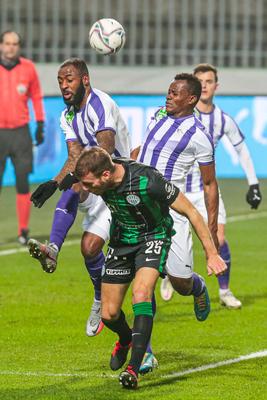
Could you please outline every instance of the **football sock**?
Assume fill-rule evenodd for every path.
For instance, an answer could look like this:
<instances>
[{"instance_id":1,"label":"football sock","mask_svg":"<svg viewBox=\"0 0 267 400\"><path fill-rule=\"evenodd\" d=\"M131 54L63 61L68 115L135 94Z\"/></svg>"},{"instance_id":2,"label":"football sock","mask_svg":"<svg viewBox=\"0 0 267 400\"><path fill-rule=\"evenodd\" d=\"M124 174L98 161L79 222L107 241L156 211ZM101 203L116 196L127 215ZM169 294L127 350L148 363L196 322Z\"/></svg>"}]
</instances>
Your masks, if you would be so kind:
<instances>
[{"instance_id":1,"label":"football sock","mask_svg":"<svg viewBox=\"0 0 267 400\"><path fill-rule=\"evenodd\" d=\"M133 305L134 315L135 315L132 333L132 351L130 360L129 364L137 375L147 348L148 343L152 332L153 322L153 317L152 306L151 302L142 302Z\"/></svg>"},{"instance_id":2,"label":"football sock","mask_svg":"<svg viewBox=\"0 0 267 400\"><path fill-rule=\"evenodd\" d=\"M131 343L132 339L132 331L129 326L125 318L125 314L121 309L120 315L118 319L114 321L108 321L104 319L102 319L102 321L106 327L110 329L112 331L118 334L119 338L119 341L122 346L125 346Z\"/></svg>"},{"instance_id":3,"label":"football sock","mask_svg":"<svg viewBox=\"0 0 267 400\"><path fill-rule=\"evenodd\" d=\"M196 297L200 296L203 291L205 287L205 282L203 278L199 275L195 273L194 272L192 276L193 282L192 292L190 294Z\"/></svg>"},{"instance_id":4,"label":"football sock","mask_svg":"<svg viewBox=\"0 0 267 400\"><path fill-rule=\"evenodd\" d=\"M228 289L229 285L230 277L231 261L231 257L229 245L228 244L226 240L220 247L220 255L226 264L227 265L227 269L224 273L223 275L218 276L218 281L220 289Z\"/></svg>"},{"instance_id":5,"label":"football sock","mask_svg":"<svg viewBox=\"0 0 267 400\"><path fill-rule=\"evenodd\" d=\"M103 265L104 265L105 259L103 252L101 251L96 257L92 258L86 257L88 258L84 258L85 264L86 267L89 274L94 287L95 297L95 299L100 301L101 299L101 273Z\"/></svg>"},{"instance_id":6,"label":"football sock","mask_svg":"<svg viewBox=\"0 0 267 400\"><path fill-rule=\"evenodd\" d=\"M30 215L31 203L30 198L31 194L29 193L23 194L17 193L16 196L16 206L18 222L18 235L20 235L22 229L27 229L28 227Z\"/></svg>"},{"instance_id":7,"label":"football sock","mask_svg":"<svg viewBox=\"0 0 267 400\"><path fill-rule=\"evenodd\" d=\"M156 313L156 302L155 293L153 293L152 300L152 307L153 319ZM150 338L148 343L146 351L147 353L151 353L152 355L153 351L151 345L151 338Z\"/></svg>"},{"instance_id":8,"label":"football sock","mask_svg":"<svg viewBox=\"0 0 267 400\"><path fill-rule=\"evenodd\" d=\"M64 242L65 238L75 219L77 214L79 198L79 194L71 189L63 191L61 196L57 204L55 209L52 227L50 234L50 243L55 243L59 250Z\"/></svg>"}]
</instances>

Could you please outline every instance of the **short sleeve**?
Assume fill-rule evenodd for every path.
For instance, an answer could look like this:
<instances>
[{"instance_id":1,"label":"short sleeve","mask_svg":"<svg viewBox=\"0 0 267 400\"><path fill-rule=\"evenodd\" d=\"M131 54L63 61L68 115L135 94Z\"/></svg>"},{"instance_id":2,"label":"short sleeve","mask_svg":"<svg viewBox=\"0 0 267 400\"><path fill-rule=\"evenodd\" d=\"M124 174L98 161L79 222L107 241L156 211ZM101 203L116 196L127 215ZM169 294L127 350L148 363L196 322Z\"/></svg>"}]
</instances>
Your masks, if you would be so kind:
<instances>
[{"instance_id":1,"label":"short sleeve","mask_svg":"<svg viewBox=\"0 0 267 400\"><path fill-rule=\"evenodd\" d=\"M96 93L92 92L92 96L88 105L87 109L87 113L89 121L93 128L95 134L101 131L106 130L110 130L116 133L116 123L115 119L116 115L115 116L116 111L115 107L111 98L100 98Z\"/></svg>"},{"instance_id":2,"label":"short sleeve","mask_svg":"<svg viewBox=\"0 0 267 400\"><path fill-rule=\"evenodd\" d=\"M174 202L178 195L180 191L178 187L177 187L163 176L160 172L155 169L151 168L149 179L149 192L151 196L160 202L165 204L170 205Z\"/></svg>"},{"instance_id":3,"label":"short sleeve","mask_svg":"<svg viewBox=\"0 0 267 400\"><path fill-rule=\"evenodd\" d=\"M206 132L201 130L199 130L194 136L195 158L199 165L208 165L213 163L214 161L214 147L211 136Z\"/></svg>"}]
</instances>

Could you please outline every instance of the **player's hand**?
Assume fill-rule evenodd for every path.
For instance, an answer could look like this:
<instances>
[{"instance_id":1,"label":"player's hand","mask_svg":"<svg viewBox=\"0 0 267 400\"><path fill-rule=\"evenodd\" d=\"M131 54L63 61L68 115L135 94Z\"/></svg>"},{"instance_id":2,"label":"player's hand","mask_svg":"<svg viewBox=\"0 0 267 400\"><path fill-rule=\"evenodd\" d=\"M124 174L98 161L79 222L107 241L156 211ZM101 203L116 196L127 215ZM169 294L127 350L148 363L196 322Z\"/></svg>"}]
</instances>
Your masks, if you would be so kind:
<instances>
[{"instance_id":1,"label":"player's hand","mask_svg":"<svg viewBox=\"0 0 267 400\"><path fill-rule=\"evenodd\" d=\"M217 276L222 274L227 270L227 266L224 261L218 254L214 254L214 255L209 256L207 260L207 269L208 275L210 275L214 274Z\"/></svg>"},{"instance_id":2,"label":"player's hand","mask_svg":"<svg viewBox=\"0 0 267 400\"><path fill-rule=\"evenodd\" d=\"M249 189L246 195L246 199L247 203L251 206L251 209L257 209L262 200L262 196L259 188L259 184L249 185Z\"/></svg>"},{"instance_id":3,"label":"player's hand","mask_svg":"<svg viewBox=\"0 0 267 400\"><path fill-rule=\"evenodd\" d=\"M38 186L38 187L32 194L30 199L33 203L35 207L41 208L45 201L52 196L57 189L58 188L58 184L55 180L50 180Z\"/></svg>"},{"instance_id":4,"label":"player's hand","mask_svg":"<svg viewBox=\"0 0 267 400\"><path fill-rule=\"evenodd\" d=\"M42 121L37 121L37 125L35 133L35 142L36 146L38 146L44 142L44 122Z\"/></svg>"},{"instance_id":5,"label":"player's hand","mask_svg":"<svg viewBox=\"0 0 267 400\"><path fill-rule=\"evenodd\" d=\"M65 191L71 188L73 184L78 183L79 181L72 172L71 172L67 174L60 183L59 186L59 190L62 191L62 190Z\"/></svg>"}]
</instances>

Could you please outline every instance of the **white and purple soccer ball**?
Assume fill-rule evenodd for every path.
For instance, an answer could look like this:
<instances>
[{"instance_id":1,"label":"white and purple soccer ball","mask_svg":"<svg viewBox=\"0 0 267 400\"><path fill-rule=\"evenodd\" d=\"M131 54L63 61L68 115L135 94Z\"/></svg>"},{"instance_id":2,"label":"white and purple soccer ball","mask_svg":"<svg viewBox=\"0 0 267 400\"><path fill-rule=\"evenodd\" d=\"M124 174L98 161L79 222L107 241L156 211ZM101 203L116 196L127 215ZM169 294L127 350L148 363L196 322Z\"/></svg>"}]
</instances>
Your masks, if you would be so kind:
<instances>
[{"instance_id":1,"label":"white and purple soccer ball","mask_svg":"<svg viewBox=\"0 0 267 400\"><path fill-rule=\"evenodd\" d=\"M90 46L94 49L99 53L104 55L108 55L116 53L124 46L126 38L124 29L122 25L117 21L113 19L109 18L104 18L95 22L92 26L89 32L89 40Z\"/></svg>"}]
</instances>

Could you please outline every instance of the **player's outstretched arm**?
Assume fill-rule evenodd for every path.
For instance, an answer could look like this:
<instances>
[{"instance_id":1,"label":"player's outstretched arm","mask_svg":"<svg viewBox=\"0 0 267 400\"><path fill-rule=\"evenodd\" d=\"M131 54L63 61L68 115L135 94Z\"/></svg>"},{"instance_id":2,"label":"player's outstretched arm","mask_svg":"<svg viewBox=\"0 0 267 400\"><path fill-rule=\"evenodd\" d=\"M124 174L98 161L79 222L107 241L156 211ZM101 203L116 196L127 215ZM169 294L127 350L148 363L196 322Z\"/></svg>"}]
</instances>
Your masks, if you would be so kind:
<instances>
[{"instance_id":1,"label":"player's outstretched arm","mask_svg":"<svg viewBox=\"0 0 267 400\"><path fill-rule=\"evenodd\" d=\"M205 203L207 211L208 219L208 225L214 242L217 249L219 248L219 245L217 236L217 232L218 210L219 198L218 187L216 178L215 173L215 167L214 163L207 165L199 165L203 182L204 196Z\"/></svg>"},{"instance_id":2,"label":"player's outstretched arm","mask_svg":"<svg viewBox=\"0 0 267 400\"><path fill-rule=\"evenodd\" d=\"M219 256L208 227L201 215L188 199L183 195L180 191L175 200L170 207L177 212L187 217L192 225L196 233L202 244L206 254L207 262L207 270L209 276L213 273L216 275L220 275L227 269L226 265L220 256Z\"/></svg>"}]
</instances>

